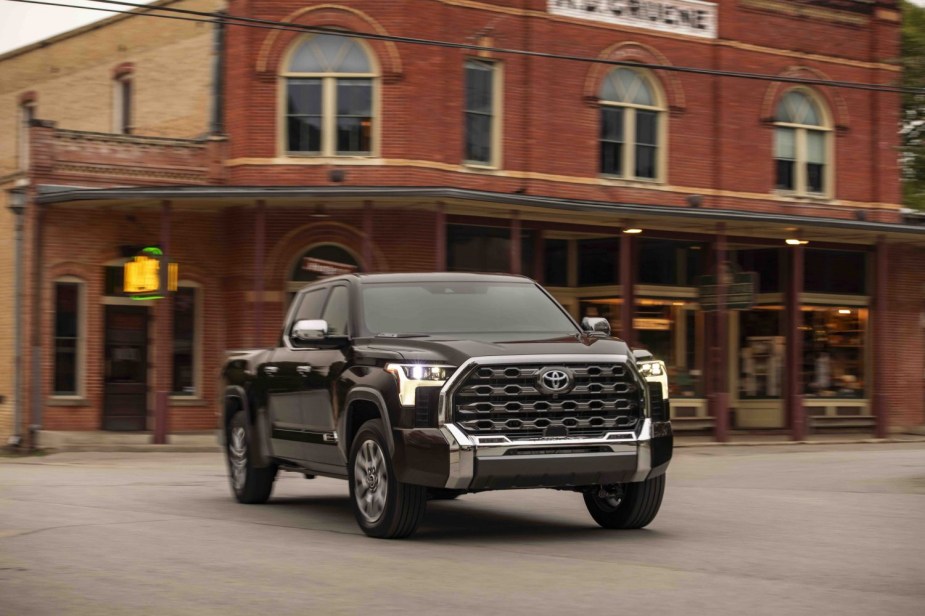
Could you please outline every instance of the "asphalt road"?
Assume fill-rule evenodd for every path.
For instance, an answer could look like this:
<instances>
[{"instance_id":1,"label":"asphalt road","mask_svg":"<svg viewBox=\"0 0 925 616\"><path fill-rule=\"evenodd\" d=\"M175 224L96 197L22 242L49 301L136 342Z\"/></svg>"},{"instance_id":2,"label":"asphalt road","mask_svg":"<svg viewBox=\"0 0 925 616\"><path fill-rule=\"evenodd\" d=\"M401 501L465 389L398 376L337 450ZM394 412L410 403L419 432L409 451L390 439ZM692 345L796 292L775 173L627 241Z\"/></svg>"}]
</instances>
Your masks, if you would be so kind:
<instances>
[{"instance_id":1,"label":"asphalt road","mask_svg":"<svg viewBox=\"0 0 925 616\"><path fill-rule=\"evenodd\" d=\"M660 515L647 530L606 532L594 524L577 494L543 490L468 495L452 502L430 502L425 522L413 538L401 541L368 540L355 526L343 482L282 474L269 505L241 506L231 499L221 457L211 454L67 454L19 459L0 458L0 615L85 614L329 614L333 613L608 614L878 614L925 614L925 444L886 445L695 448L677 451Z\"/></svg>"}]
</instances>

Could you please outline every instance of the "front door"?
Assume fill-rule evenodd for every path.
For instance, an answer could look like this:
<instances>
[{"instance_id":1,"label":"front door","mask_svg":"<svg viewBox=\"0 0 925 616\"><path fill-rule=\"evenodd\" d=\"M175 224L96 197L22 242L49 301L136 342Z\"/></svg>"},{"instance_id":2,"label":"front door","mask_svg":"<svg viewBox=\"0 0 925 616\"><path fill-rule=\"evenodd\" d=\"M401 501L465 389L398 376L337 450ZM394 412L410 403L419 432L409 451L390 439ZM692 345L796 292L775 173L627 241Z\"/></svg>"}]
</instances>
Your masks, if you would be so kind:
<instances>
[{"instance_id":1,"label":"front door","mask_svg":"<svg viewBox=\"0 0 925 616\"><path fill-rule=\"evenodd\" d=\"M105 306L105 346L104 399L102 425L103 430L126 431L146 431L148 388L147 378L148 332L148 309L143 307Z\"/></svg>"}]
</instances>

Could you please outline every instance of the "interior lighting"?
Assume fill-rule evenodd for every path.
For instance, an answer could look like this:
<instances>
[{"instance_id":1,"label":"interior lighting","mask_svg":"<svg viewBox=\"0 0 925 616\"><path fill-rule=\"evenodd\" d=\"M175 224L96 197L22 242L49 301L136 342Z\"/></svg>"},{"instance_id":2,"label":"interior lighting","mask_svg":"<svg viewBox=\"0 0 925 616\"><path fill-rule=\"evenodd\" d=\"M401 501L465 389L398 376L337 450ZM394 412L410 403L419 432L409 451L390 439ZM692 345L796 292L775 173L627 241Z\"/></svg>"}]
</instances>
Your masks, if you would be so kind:
<instances>
[{"instance_id":1,"label":"interior lighting","mask_svg":"<svg viewBox=\"0 0 925 616\"><path fill-rule=\"evenodd\" d=\"M849 315L851 314L851 310L849 309L839 309L838 312L838 314L843 315Z\"/></svg>"},{"instance_id":2,"label":"interior lighting","mask_svg":"<svg viewBox=\"0 0 925 616\"><path fill-rule=\"evenodd\" d=\"M809 241L795 238L789 238L784 241L788 245L794 246L805 245L809 243Z\"/></svg>"},{"instance_id":3,"label":"interior lighting","mask_svg":"<svg viewBox=\"0 0 925 616\"><path fill-rule=\"evenodd\" d=\"M628 234L639 234L643 232L644 231L640 228L628 228L623 230L623 233Z\"/></svg>"}]
</instances>

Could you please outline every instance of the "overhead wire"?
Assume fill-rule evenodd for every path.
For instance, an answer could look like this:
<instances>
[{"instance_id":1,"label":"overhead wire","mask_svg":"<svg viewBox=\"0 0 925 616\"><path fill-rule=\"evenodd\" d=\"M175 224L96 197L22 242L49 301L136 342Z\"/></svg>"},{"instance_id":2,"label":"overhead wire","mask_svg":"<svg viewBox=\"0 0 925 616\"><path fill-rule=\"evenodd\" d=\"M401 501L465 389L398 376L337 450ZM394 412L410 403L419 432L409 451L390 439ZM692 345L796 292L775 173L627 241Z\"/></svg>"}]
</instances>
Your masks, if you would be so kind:
<instances>
[{"instance_id":1,"label":"overhead wire","mask_svg":"<svg viewBox=\"0 0 925 616\"><path fill-rule=\"evenodd\" d=\"M535 57L558 60L631 67L690 74L763 81L823 86L901 94L916 94L925 95L925 88L913 88L893 85L831 80L826 79L767 74L620 60L510 48L375 33L351 31L349 36L361 39L510 55ZM110 13L169 19L199 23L222 23L226 25L271 30L321 34L345 35L344 30L272 20L231 15L226 13L198 11L173 7L157 6L123 0L89 0L96 3L126 7L132 7L131 11L113 8L93 7L42 0L5 0L11 2L100 11Z\"/></svg>"}]
</instances>

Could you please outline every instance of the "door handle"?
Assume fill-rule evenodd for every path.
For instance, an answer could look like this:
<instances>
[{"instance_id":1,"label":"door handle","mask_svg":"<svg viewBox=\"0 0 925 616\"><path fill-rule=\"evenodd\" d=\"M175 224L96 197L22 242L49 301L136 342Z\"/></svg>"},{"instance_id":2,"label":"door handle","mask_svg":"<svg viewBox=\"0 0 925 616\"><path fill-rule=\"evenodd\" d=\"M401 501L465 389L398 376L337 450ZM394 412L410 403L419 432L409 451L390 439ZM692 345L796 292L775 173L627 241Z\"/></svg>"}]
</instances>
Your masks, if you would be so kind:
<instances>
[{"instance_id":1,"label":"door handle","mask_svg":"<svg viewBox=\"0 0 925 616\"><path fill-rule=\"evenodd\" d=\"M264 366L263 370L266 375L270 377L274 377L279 372L279 368L276 366Z\"/></svg>"},{"instance_id":2,"label":"door handle","mask_svg":"<svg viewBox=\"0 0 925 616\"><path fill-rule=\"evenodd\" d=\"M310 375L312 371L312 366L308 364L304 364L296 367L297 373L303 377L306 377Z\"/></svg>"}]
</instances>

